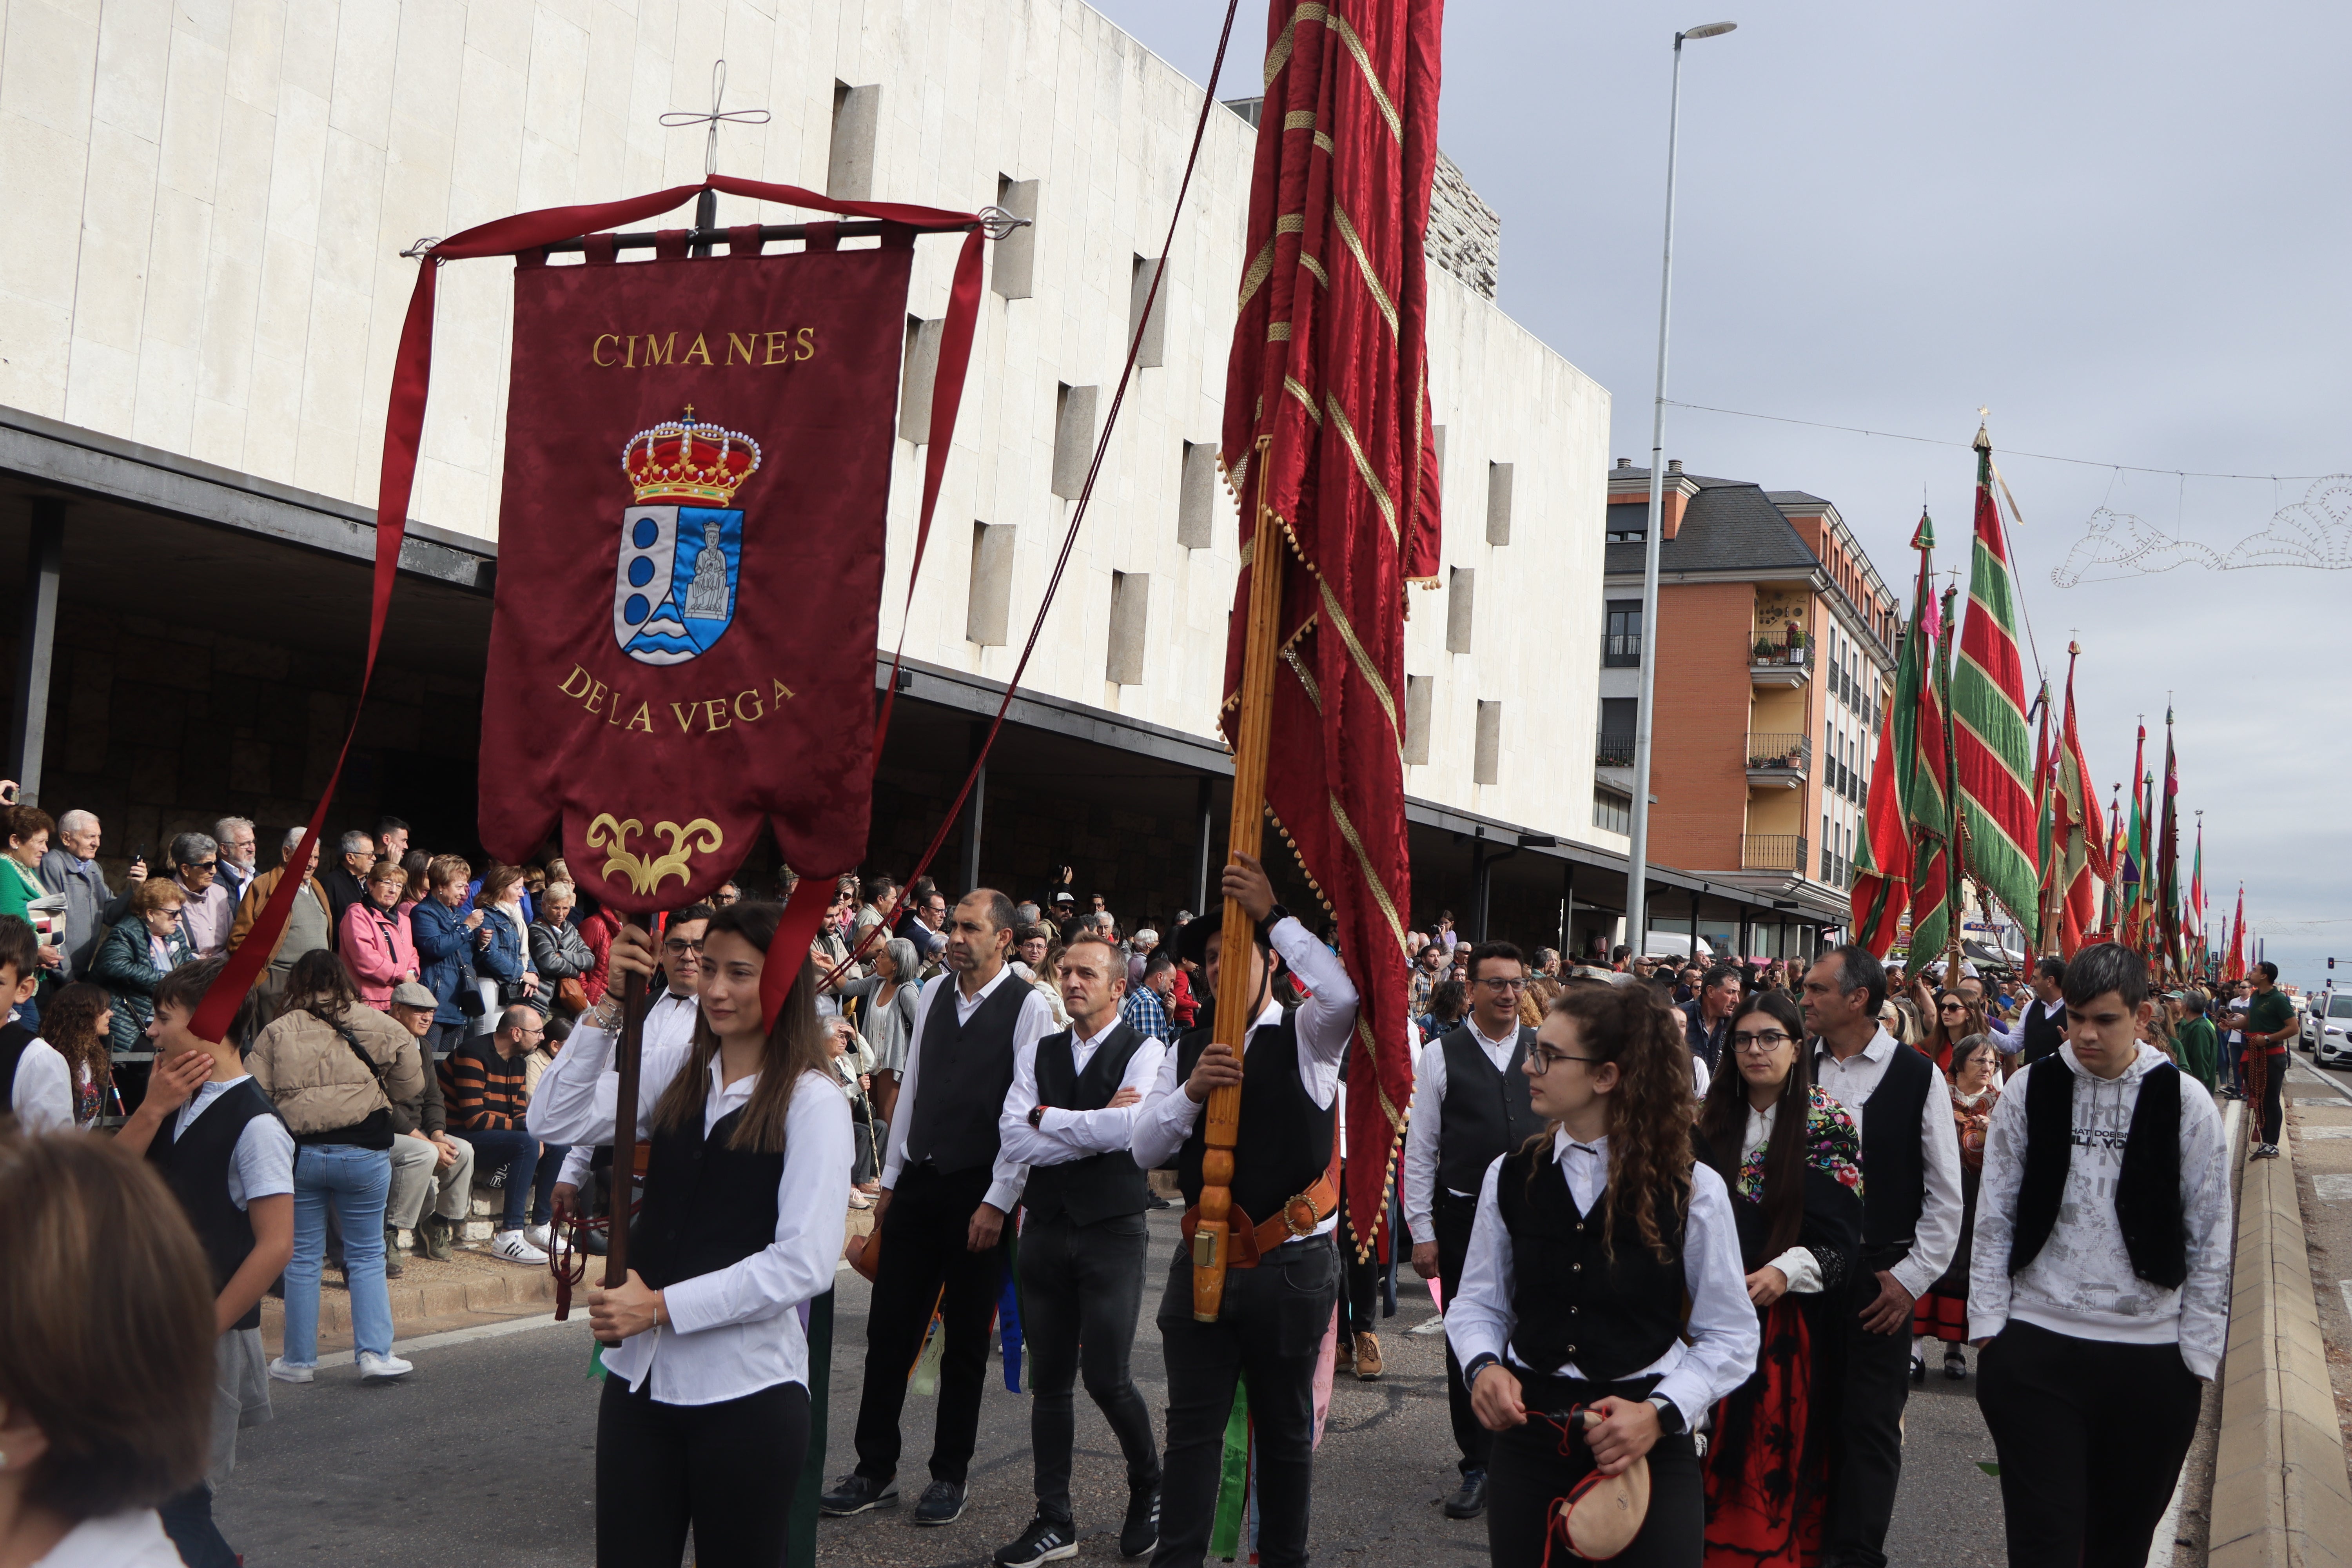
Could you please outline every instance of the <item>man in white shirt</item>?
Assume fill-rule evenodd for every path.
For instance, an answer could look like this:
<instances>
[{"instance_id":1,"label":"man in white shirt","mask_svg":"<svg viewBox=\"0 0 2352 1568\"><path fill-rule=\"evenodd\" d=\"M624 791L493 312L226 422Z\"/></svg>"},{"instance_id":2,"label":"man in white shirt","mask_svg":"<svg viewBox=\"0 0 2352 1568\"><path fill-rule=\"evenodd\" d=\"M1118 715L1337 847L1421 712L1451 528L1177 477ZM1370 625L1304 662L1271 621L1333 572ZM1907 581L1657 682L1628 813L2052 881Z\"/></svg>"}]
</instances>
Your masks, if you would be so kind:
<instances>
[{"instance_id":1,"label":"man in white shirt","mask_svg":"<svg viewBox=\"0 0 2352 1568\"><path fill-rule=\"evenodd\" d=\"M640 1049L691 1046L698 1014L698 989L703 942L713 908L697 903L668 917L661 942L659 959L665 988L647 1001ZM573 1144L563 1159L550 1199L556 1226L564 1226L577 1205L579 1188L588 1181L592 1168L601 1159L609 1169L610 1141L601 1145L588 1141ZM599 1256L606 1250L606 1240L593 1229L584 1232L583 1250ZM620 978L614 976L608 994L617 1002L624 993Z\"/></svg>"},{"instance_id":2,"label":"man in white shirt","mask_svg":"<svg viewBox=\"0 0 2352 1568\"><path fill-rule=\"evenodd\" d=\"M1293 1568L1305 1562L1312 1470L1313 1383L1338 1289L1335 1100L1339 1063L1356 1022L1358 991L1336 955L1277 903L1259 862L1238 854L1223 872L1223 889L1256 923L1248 955L1253 1020L1239 1055L1205 1026L1190 1031L1164 1061L1138 1114L1129 1148L1139 1168L1175 1165L1188 1205L1184 1233L1192 1239L1203 1183L1203 1107L1214 1089L1234 1084L1242 1090L1223 1299L1215 1321L1194 1319L1192 1247L1174 1254L1158 1315L1170 1386L1161 1529L1152 1568L1201 1568L1209 1543L1223 1444L1237 1382L1246 1372L1258 1472L1259 1560L1267 1568ZM1191 922L1178 934L1184 960L1202 964L1213 996L1222 972L1223 921L1212 917ZM1310 994L1294 1009L1275 1000L1272 952Z\"/></svg>"},{"instance_id":3,"label":"man in white shirt","mask_svg":"<svg viewBox=\"0 0 2352 1568\"><path fill-rule=\"evenodd\" d=\"M1476 1213L1478 1188L1488 1164L1543 1129L1532 1106L1525 1063L1538 1032L1519 1022L1518 1003L1527 981L1520 950L1507 942L1477 944L1469 952L1471 1013L1463 1024L1425 1046L1420 1053L1403 1161L1404 1200L1414 1268L1423 1278L1441 1280L1444 1301L1450 1302L1460 1282ZM1485 1511L1492 1435L1477 1419L1449 1342L1446 1353L1449 1404L1461 1477L1459 1488L1444 1504L1447 1518L1471 1519Z\"/></svg>"},{"instance_id":4,"label":"man in white shirt","mask_svg":"<svg viewBox=\"0 0 2352 1568\"><path fill-rule=\"evenodd\" d=\"M1064 951L1059 966L1060 993L1071 1025L1019 1053L998 1124L1003 1154L1027 1166L1020 1271L1022 1321L1032 1360L1032 1440L1038 1514L1021 1537L994 1554L1002 1568L1026 1568L1066 1554L1078 1541L1069 1492L1075 1433L1073 1387L1083 1365L1086 1387L1118 1437L1126 1462L1129 1500L1119 1543L1122 1557L1139 1557L1156 1545L1160 1472L1149 1409L1130 1377L1129 1360L1140 1300L1150 1192L1129 1149L1142 1088L1157 1079L1167 1047L1160 1037L1138 1032L1121 1015L1126 967L1113 945L1088 935Z\"/></svg>"},{"instance_id":5,"label":"man in white shirt","mask_svg":"<svg viewBox=\"0 0 2352 1568\"><path fill-rule=\"evenodd\" d=\"M1003 1227L1025 1184L1027 1167L1003 1148L998 1121L1022 1055L1031 1056L1053 1025L1044 996L1009 970L1014 906L1001 891L980 888L966 895L949 916L945 952L952 983L927 986L919 997L875 1211L881 1252L868 1312L868 1343L856 1438L859 1465L822 1497L822 1511L835 1518L897 1504L901 1414L908 1378L937 1305L945 1342L929 1482L917 1506L914 1523L951 1524L962 1511L1004 1261Z\"/></svg>"},{"instance_id":6,"label":"man in white shirt","mask_svg":"<svg viewBox=\"0 0 2352 1568\"><path fill-rule=\"evenodd\" d=\"M2203 1383L2215 1375L2228 1335L2231 1259L2231 1163L2220 1117L2208 1093L2135 1034L2153 1015L2146 962L2113 942L2084 947L2067 969L2068 1045L2011 1078L1990 1118L1970 1266L1969 1334L1980 1349L1979 1399L1999 1454L2009 1562L2015 1563L2143 1564L2196 1431Z\"/></svg>"},{"instance_id":7,"label":"man in white shirt","mask_svg":"<svg viewBox=\"0 0 2352 1568\"><path fill-rule=\"evenodd\" d=\"M1926 1374L1909 1353L1915 1300L1942 1276L1957 1248L1963 1207L1957 1134L1942 1075L1923 1054L1899 1046L1878 1020L1885 997L1885 970L1866 949L1849 943L1822 955L1804 976L1802 997L1817 1084L1849 1111L1862 1135L1864 1214L1861 1265L1842 1318L1845 1330L1818 1349L1843 1371L1842 1407L1823 1415L1835 1423L1843 1444L1823 1531L1823 1568L1885 1568L1884 1542L1899 1484L1906 1373L1916 1382Z\"/></svg>"}]
</instances>

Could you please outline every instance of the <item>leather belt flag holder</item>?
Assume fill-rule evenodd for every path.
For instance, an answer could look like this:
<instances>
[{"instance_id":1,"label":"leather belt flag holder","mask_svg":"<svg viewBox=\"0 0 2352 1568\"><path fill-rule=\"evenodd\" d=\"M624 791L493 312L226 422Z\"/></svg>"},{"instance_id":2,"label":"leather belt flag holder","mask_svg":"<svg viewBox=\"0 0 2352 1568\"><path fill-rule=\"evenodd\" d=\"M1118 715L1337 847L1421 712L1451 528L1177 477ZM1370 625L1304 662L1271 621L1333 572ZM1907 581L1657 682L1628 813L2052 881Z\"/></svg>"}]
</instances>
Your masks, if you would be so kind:
<instances>
[{"instance_id":1,"label":"leather belt flag holder","mask_svg":"<svg viewBox=\"0 0 2352 1568\"><path fill-rule=\"evenodd\" d=\"M875 248L640 262L518 267L497 598L485 688L480 805L483 844L502 860L520 861L558 828L567 866L603 901L634 911L680 907L713 893L740 864L765 818L785 861L806 875L826 876L852 868L866 845L873 755L874 663L912 231L897 227Z\"/></svg>"}]
</instances>

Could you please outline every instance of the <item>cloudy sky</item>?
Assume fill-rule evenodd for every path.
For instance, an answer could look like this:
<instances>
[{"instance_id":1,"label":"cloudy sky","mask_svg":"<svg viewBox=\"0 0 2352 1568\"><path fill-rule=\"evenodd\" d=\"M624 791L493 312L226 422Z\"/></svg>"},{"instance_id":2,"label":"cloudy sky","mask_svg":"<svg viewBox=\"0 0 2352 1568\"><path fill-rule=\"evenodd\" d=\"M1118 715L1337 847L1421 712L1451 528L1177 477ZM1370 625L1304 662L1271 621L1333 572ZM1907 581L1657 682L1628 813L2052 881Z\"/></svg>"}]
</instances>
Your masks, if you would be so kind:
<instances>
[{"instance_id":1,"label":"cloudy sky","mask_svg":"<svg viewBox=\"0 0 2352 1568\"><path fill-rule=\"evenodd\" d=\"M1827 0L1580 4L1485 0L1448 7L1442 142L1502 219L1501 305L1613 394L1613 452L1645 461L1649 446L1671 43L1675 27L1733 18L1738 33L1686 46L1671 397L1721 408L1943 439L1948 447L1669 408L1665 450L1692 469L1832 498L1890 583L1909 578L1907 542L1925 493L1949 564L1965 564L1979 405L2026 524L2015 538L2023 608L2055 685L2071 635L2084 645L2076 688L2087 757L2103 785L2124 779L2138 715L2146 714L2159 763L2167 695L2177 709L2185 809L2204 808L2210 902L2223 911L2244 879L2251 922L2289 981L2317 985L2334 952L2352 980L2351 836L2343 809L2352 744L2338 728L2352 573L2303 567L2138 574L2087 564L2070 588L2052 580L2102 508L2224 553L2352 460L2346 157L2352 107L2337 79L2352 43L2352 8L2310 3L1874 5ZM1095 0L1100 9L1197 80L1205 78L1223 7L1197 0ZM1263 54L1265 0L1244 0L1219 96L1253 94ZM2352 515L2334 557L2352 566Z\"/></svg>"}]
</instances>

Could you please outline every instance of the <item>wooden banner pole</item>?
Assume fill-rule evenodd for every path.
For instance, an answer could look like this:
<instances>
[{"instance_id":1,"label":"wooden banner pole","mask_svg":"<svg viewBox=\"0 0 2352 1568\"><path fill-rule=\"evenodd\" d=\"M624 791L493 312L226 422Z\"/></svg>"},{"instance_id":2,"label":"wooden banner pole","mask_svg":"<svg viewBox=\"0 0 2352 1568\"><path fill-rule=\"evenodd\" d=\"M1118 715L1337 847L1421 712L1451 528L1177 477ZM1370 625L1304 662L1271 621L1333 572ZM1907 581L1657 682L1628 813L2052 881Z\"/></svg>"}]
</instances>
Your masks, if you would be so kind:
<instances>
[{"instance_id":1,"label":"wooden banner pole","mask_svg":"<svg viewBox=\"0 0 2352 1568\"><path fill-rule=\"evenodd\" d=\"M1250 563L1251 578L1234 749L1235 762L1229 832L1229 855L1259 856L1262 843L1274 671L1279 643L1279 616L1286 547L1264 499L1271 436L1260 436L1255 449L1257 503ZM1193 1315L1198 1321L1214 1321L1219 1317L1230 1254L1231 1189L1242 1089L1234 1084L1213 1089L1205 1107L1202 1183L1193 1237ZM1216 990L1213 1041L1243 1055L1256 997L1249 958L1255 941L1255 923L1235 899L1223 900L1220 975Z\"/></svg>"},{"instance_id":2,"label":"wooden banner pole","mask_svg":"<svg viewBox=\"0 0 2352 1568\"><path fill-rule=\"evenodd\" d=\"M640 1068L646 984L646 977L632 971L624 976L623 1016L615 1062L618 1077L613 1147L611 1215L604 1283L607 1289L626 1284L629 1224L635 1194ZM599 1341L608 1348L617 1347L620 1340Z\"/></svg>"}]
</instances>

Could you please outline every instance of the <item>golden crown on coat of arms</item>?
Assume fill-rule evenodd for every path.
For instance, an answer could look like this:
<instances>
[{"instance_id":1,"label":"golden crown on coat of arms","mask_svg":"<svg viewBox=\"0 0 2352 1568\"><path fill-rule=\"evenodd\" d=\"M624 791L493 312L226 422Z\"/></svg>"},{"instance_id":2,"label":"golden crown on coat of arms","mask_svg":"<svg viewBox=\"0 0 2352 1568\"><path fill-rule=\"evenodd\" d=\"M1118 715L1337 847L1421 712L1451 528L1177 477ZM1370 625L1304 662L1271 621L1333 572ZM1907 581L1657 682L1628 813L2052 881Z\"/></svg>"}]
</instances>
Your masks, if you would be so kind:
<instances>
[{"instance_id":1,"label":"golden crown on coat of arms","mask_svg":"<svg viewBox=\"0 0 2352 1568\"><path fill-rule=\"evenodd\" d=\"M638 504L672 503L725 508L730 503L738 488L758 468L761 458L757 441L746 435L695 419L690 403L681 419L663 422L635 435L624 447L621 465Z\"/></svg>"}]
</instances>

